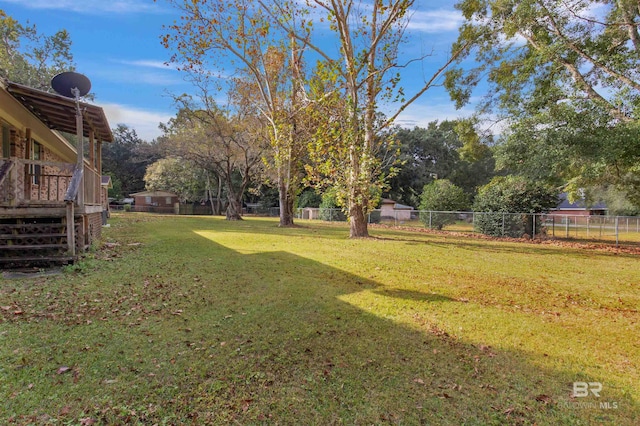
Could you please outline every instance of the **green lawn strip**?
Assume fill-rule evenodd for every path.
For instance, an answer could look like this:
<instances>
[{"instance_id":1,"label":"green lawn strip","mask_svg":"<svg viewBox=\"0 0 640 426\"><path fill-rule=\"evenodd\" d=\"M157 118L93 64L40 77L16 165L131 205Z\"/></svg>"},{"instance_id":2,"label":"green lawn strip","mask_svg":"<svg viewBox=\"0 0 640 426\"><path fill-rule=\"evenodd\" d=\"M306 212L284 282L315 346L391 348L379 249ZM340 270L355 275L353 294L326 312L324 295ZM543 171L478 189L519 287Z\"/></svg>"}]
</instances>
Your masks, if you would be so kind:
<instances>
[{"instance_id":1,"label":"green lawn strip","mask_svg":"<svg viewBox=\"0 0 640 426\"><path fill-rule=\"evenodd\" d=\"M637 324L637 260L631 256L534 245L482 241L376 229L372 240L348 240L345 225L313 223L281 230L275 220L251 219L235 223L208 217L193 218L130 214L117 217L105 234L106 247L63 276L0 282L0 304L3 308L0 326L0 398L6 402L0 423L37 424L78 423L86 417L108 424L196 423L373 424L385 423L430 424L588 424L593 423L634 424L639 412ZM603 397L583 400L617 402L619 409L578 408L570 397L573 381L603 382Z\"/></svg>"}]
</instances>

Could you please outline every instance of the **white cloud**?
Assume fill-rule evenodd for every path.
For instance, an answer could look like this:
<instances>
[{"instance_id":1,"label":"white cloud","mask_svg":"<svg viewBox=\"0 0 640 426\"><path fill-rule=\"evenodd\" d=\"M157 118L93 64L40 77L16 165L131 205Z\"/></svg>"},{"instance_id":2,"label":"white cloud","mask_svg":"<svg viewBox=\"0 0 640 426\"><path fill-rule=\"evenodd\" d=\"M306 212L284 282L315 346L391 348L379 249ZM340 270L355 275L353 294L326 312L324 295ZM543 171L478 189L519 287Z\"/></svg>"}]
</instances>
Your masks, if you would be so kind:
<instances>
[{"instance_id":1,"label":"white cloud","mask_svg":"<svg viewBox=\"0 0 640 426\"><path fill-rule=\"evenodd\" d=\"M101 103L100 105L104 110L111 127L114 128L119 124L124 124L135 130L138 136L143 140L150 141L160 136L161 132L158 127L159 124L168 122L173 115L168 113L144 110L131 107L126 105L109 103Z\"/></svg>"},{"instance_id":2,"label":"white cloud","mask_svg":"<svg viewBox=\"0 0 640 426\"><path fill-rule=\"evenodd\" d=\"M410 17L408 28L409 30L413 31L429 33L438 33L446 31L456 31L463 22L463 17L460 11L439 9L441 10L423 11L415 11Z\"/></svg>"},{"instance_id":3,"label":"white cloud","mask_svg":"<svg viewBox=\"0 0 640 426\"><path fill-rule=\"evenodd\" d=\"M469 117L474 113L474 109L466 108L456 110L453 102L441 103L430 103L427 98L426 101L419 104L415 104L400 114L394 123L402 127L411 128L416 126L425 128L431 122L435 121L454 120L458 118Z\"/></svg>"},{"instance_id":4,"label":"white cloud","mask_svg":"<svg viewBox=\"0 0 640 426\"><path fill-rule=\"evenodd\" d=\"M141 13L167 13L166 9L151 0L47 0L0 0L0 2L17 4L24 7L32 9L59 10L67 12L71 12L95 15L106 13L124 14Z\"/></svg>"},{"instance_id":5,"label":"white cloud","mask_svg":"<svg viewBox=\"0 0 640 426\"><path fill-rule=\"evenodd\" d=\"M127 86L133 85L139 88L141 85L160 86L164 88L171 86L176 86L184 84L184 80L179 74L171 73L155 72L151 70L124 69L121 67L114 68L110 67L97 68L92 70L91 75L97 78L114 83Z\"/></svg>"},{"instance_id":6,"label":"white cloud","mask_svg":"<svg viewBox=\"0 0 640 426\"><path fill-rule=\"evenodd\" d=\"M143 84L166 87L184 84L184 82L182 78L161 74L163 73L144 72L133 73L125 73L120 76L113 79L115 82L119 77L121 82L130 83L134 81L138 84Z\"/></svg>"},{"instance_id":7,"label":"white cloud","mask_svg":"<svg viewBox=\"0 0 640 426\"><path fill-rule=\"evenodd\" d=\"M127 65L142 67L159 69L168 70L176 70L176 65L174 64L159 60L117 60L115 61Z\"/></svg>"}]
</instances>

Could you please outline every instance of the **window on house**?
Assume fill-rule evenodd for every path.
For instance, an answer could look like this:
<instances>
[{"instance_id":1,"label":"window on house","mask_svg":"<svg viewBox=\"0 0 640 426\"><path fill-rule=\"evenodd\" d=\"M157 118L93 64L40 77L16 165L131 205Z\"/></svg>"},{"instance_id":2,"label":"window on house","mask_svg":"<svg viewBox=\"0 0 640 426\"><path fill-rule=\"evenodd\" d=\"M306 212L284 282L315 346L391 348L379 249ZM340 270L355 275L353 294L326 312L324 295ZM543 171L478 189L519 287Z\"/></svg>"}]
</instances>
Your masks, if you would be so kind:
<instances>
[{"instance_id":1,"label":"window on house","mask_svg":"<svg viewBox=\"0 0 640 426\"><path fill-rule=\"evenodd\" d=\"M146 196L145 199L145 204L150 205L151 205L152 201L152 197L150 196Z\"/></svg>"},{"instance_id":2,"label":"window on house","mask_svg":"<svg viewBox=\"0 0 640 426\"><path fill-rule=\"evenodd\" d=\"M39 143L33 140L32 151L32 160L40 161L43 157L43 146ZM41 169L41 165L31 165L31 171L33 184L40 184Z\"/></svg>"},{"instance_id":3,"label":"window on house","mask_svg":"<svg viewBox=\"0 0 640 426\"><path fill-rule=\"evenodd\" d=\"M171 205L172 203L172 197L166 197L165 204L167 205Z\"/></svg>"}]
</instances>

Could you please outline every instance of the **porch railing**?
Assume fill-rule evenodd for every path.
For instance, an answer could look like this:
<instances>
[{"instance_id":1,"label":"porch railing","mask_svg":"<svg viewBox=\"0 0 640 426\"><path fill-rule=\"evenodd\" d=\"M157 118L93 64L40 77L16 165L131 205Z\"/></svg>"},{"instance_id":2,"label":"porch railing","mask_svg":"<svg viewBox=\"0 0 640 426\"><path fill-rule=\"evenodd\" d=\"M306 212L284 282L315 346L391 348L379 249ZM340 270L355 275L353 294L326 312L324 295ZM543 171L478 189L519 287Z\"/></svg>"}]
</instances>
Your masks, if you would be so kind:
<instances>
[{"instance_id":1,"label":"porch railing","mask_svg":"<svg viewBox=\"0 0 640 426\"><path fill-rule=\"evenodd\" d=\"M64 202L66 193L71 182L75 165L71 163L53 162L12 158L10 159L0 159L0 184L0 204L7 206L15 206L29 204L41 204L60 203ZM97 172L85 164L84 177L84 192L86 204L100 204L100 188L101 180Z\"/></svg>"}]
</instances>

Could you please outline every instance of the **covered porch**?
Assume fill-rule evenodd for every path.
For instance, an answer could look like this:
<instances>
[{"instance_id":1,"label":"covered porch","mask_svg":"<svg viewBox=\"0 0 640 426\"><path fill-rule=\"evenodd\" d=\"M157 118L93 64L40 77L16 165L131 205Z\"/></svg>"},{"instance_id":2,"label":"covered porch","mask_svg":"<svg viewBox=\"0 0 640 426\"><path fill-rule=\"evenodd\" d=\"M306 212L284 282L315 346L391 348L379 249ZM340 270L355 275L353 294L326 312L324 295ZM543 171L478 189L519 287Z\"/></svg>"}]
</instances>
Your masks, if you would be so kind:
<instances>
[{"instance_id":1,"label":"covered porch","mask_svg":"<svg viewBox=\"0 0 640 426\"><path fill-rule=\"evenodd\" d=\"M95 105L81 103L83 126L83 145L79 150L76 133L76 107L75 100L4 81L0 97L14 102L13 107L0 106L3 150L0 159L0 267L74 261L78 254L86 250L94 240L100 237L103 213L107 206L106 196L102 188L102 143L112 141L113 137L103 110Z\"/></svg>"}]
</instances>

